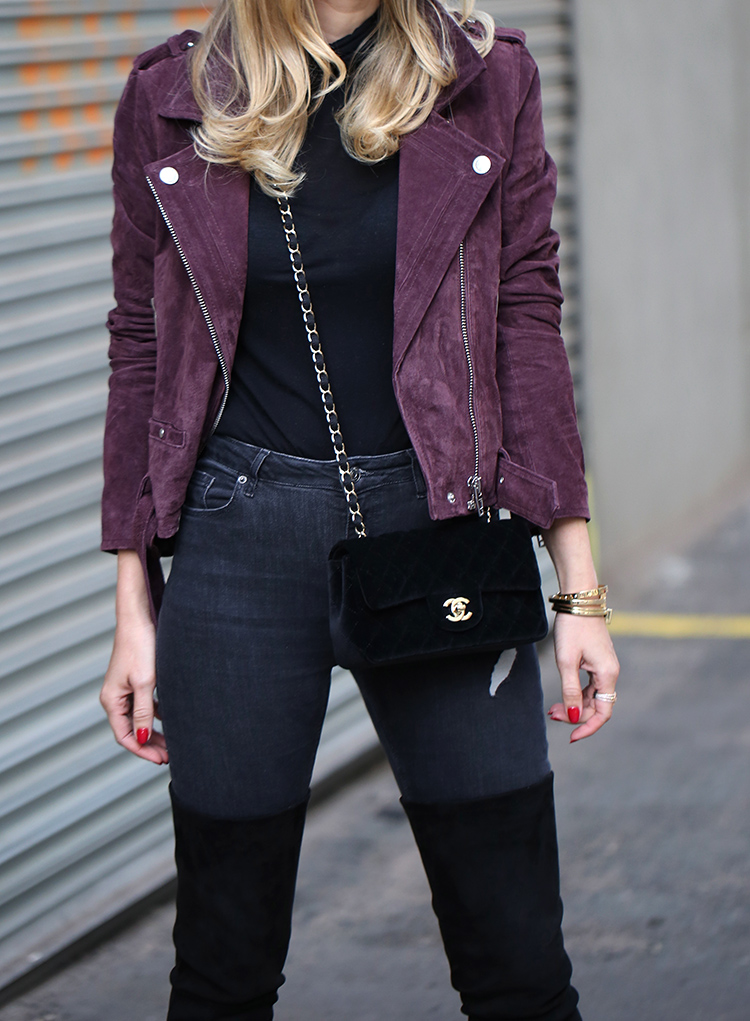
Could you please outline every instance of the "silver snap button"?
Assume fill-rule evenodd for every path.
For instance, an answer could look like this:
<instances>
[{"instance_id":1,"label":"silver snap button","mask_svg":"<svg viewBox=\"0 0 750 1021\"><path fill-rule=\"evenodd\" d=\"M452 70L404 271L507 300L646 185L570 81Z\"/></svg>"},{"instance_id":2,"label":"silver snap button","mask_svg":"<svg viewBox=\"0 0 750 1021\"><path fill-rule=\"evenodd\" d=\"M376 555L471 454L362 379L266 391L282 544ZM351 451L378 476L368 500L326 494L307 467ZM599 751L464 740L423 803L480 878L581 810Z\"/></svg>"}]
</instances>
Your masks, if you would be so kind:
<instances>
[{"instance_id":1,"label":"silver snap button","mask_svg":"<svg viewBox=\"0 0 750 1021\"><path fill-rule=\"evenodd\" d=\"M478 174L483 175L489 172L491 168L491 161L489 157L483 154L476 157L473 161L472 166L474 171Z\"/></svg>"},{"instance_id":2,"label":"silver snap button","mask_svg":"<svg viewBox=\"0 0 750 1021\"><path fill-rule=\"evenodd\" d=\"M160 429L159 427L158 434L159 438L163 438L165 434L165 430L162 426Z\"/></svg>"},{"instance_id":3,"label":"silver snap button","mask_svg":"<svg viewBox=\"0 0 750 1021\"><path fill-rule=\"evenodd\" d=\"M162 182L168 185L174 185L179 179L179 173L175 168L167 166L161 169L159 173L159 177Z\"/></svg>"},{"instance_id":4,"label":"silver snap button","mask_svg":"<svg viewBox=\"0 0 750 1021\"><path fill-rule=\"evenodd\" d=\"M247 476L241 474L238 478L238 483L243 485L248 482Z\"/></svg>"},{"instance_id":5,"label":"silver snap button","mask_svg":"<svg viewBox=\"0 0 750 1021\"><path fill-rule=\"evenodd\" d=\"M455 504L456 500L456 495L452 492L448 492L447 495L447 499L449 503L454 504Z\"/></svg>"},{"instance_id":6,"label":"silver snap button","mask_svg":"<svg viewBox=\"0 0 750 1021\"><path fill-rule=\"evenodd\" d=\"M186 47L192 47L194 46L194 42L190 41L188 41L186 45L188 46Z\"/></svg>"},{"instance_id":7,"label":"silver snap button","mask_svg":"<svg viewBox=\"0 0 750 1021\"><path fill-rule=\"evenodd\" d=\"M504 477L500 476L498 480L498 484L502 484L504 481Z\"/></svg>"}]
</instances>

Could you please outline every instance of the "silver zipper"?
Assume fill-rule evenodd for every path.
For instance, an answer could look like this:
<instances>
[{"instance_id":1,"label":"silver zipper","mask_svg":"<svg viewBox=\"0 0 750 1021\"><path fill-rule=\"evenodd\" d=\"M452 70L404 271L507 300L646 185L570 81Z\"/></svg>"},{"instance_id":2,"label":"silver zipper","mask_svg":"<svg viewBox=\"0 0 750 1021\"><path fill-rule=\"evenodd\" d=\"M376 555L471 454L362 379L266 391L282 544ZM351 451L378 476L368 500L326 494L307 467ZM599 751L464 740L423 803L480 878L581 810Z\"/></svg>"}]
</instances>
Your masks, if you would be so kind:
<instances>
[{"instance_id":1,"label":"silver zipper","mask_svg":"<svg viewBox=\"0 0 750 1021\"><path fill-rule=\"evenodd\" d=\"M224 391L220 407L211 428L211 433L215 432L224 411L228 396L230 379L225 359L219 343L218 336L206 303L171 221L148 174L146 179L151 190L186 271L195 294L200 308L209 331L221 371L224 385Z\"/></svg>"},{"instance_id":2,"label":"silver zipper","mask_svg":"<svg viewBox=\"0 0 750 1021\"><path fill-rule=\"evenodd\" d=\"M474 474L468 478L467 484L473 494L467 503L467 509L475 512L481 517L485 512L481 482L480 464L479 437L474 405L474 372L469 340L466 295L464 242L462 241L459 248L461 329L469 376L468 395L468 409L473 433L475 461L474 466Z\"/></svg>"}]
</instances>

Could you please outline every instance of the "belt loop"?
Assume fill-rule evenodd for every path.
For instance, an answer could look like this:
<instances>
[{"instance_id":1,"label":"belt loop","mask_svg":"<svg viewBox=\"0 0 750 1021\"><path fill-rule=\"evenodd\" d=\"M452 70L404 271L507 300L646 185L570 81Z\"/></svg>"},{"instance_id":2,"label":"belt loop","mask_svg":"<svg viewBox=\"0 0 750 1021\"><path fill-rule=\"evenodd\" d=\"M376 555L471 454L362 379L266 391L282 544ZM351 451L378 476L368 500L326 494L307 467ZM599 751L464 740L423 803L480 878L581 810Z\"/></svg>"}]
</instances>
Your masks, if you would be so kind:
<instances>
[{"instance_id":1,"label":"belt loop","mask_svg":"<svg viewBox=\"0 0 750 1021\"><path fill-rule=\"evenodd\" d=\"M411 449L410 454L412 473L417 497L421 499L426 497L426 483L415 452Z\"/></svg>"},{"instance_id":2,"label":"belt loop","mask_svg":"<svg viewBox=\"0 0 750 1021\"><path fill-rule=\"evenodd\" d=\"M244 490L244 495L250 497L254 495L255 490L258 480L259 472L262 464L271 451L265 449L261 449L257 453L248 470L248 481L245 485Z\"/></svg>"}]
</instances>

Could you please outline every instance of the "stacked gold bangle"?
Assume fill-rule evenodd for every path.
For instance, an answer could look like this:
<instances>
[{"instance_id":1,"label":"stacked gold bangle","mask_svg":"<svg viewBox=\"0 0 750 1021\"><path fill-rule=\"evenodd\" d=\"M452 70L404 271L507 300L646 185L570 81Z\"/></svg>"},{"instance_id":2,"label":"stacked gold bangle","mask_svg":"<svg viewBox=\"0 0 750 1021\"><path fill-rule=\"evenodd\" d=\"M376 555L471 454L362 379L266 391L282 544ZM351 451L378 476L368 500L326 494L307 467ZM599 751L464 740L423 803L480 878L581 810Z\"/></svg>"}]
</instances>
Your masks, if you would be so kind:
<instances>
[{"instance_id":1,"label":"stacked gold bangle","mask_svg":"<svg viewBox=\"0 0 750 1021\"><path fill-rule=\"evenodd\" d=\"M609 625L613 611L607 608L607 598L608 587L604 585L591 590L569 593L562 593L558 592L548 598L554 611L574 615L604 618Z\"/></svg>"}]
</instances>

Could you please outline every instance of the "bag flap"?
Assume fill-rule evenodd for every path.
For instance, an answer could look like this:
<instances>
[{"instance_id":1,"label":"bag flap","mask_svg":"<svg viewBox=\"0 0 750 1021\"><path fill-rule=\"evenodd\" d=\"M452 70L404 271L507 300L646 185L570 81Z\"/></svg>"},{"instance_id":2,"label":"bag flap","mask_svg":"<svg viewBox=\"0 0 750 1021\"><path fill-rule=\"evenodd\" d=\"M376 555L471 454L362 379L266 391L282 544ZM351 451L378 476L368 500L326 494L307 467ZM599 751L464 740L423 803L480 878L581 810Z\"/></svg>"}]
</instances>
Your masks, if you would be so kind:
<instances>
[{"instance_id":1,"label":"bag flap","mask_svg":"<svg viewBox=\"0 0 750 1021\"><path fill-rule=\"evenodd\" d=\"M485 592L533 591L539 587L540 576L527 524L519 519L493 520L491 524L473 516L454 519L424 529L396 532L364 539L348 539L335 545L328 556L333 565L339 562L345 576L345 583L356 579L366 602L372 609L384 609L420 599L463 595L464 589Z\"/></svg>"}]
</instances>

